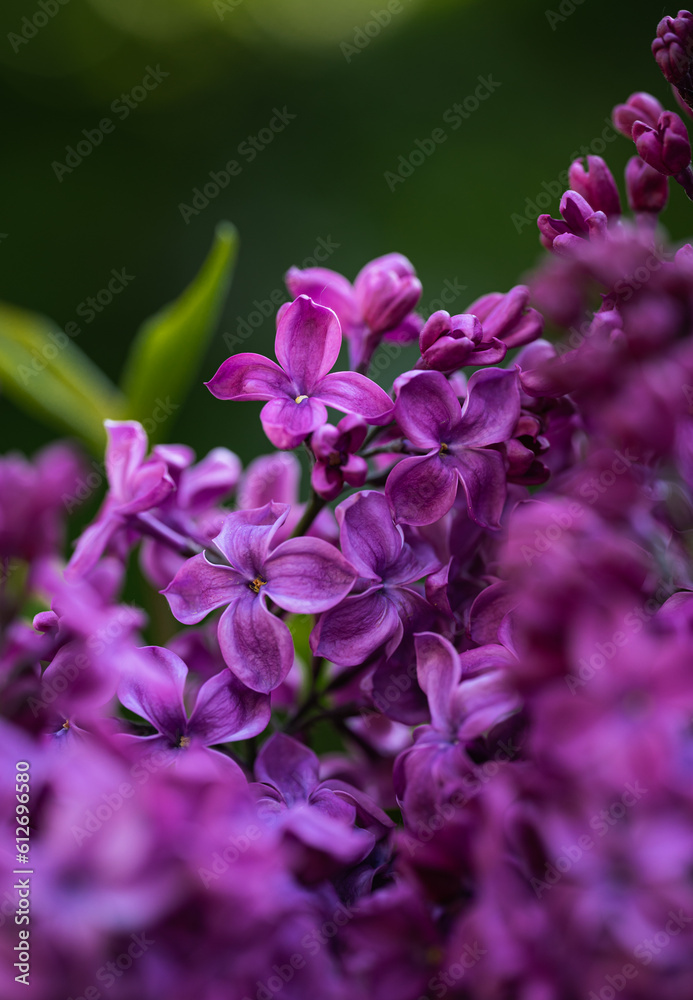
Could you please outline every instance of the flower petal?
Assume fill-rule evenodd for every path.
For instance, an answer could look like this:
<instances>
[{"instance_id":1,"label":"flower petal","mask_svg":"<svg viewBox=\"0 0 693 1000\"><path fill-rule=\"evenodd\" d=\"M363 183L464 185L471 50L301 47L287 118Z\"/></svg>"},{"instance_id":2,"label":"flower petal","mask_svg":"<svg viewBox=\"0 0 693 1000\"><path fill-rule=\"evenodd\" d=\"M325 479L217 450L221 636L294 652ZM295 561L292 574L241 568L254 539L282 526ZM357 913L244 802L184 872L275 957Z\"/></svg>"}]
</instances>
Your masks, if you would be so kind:
<instances>
[{"instance_id":1,"label":"flower petal","mask_svg":"<svg viewBox=\"0 0 693 1000\"><path fill-rule=\"evenodd\" d=\"M293 266L287 273L285 278L286 284L292 296L308 295L315 303L331 309L336 313L345 334L354 326L358 325L361 319L354 291L350 282L342 275L329 269L317 267L301 270Z\"/></svg>"},{"instance_id":2,"label":"flower petal","mask_svg":"<svg viewBox=\"0 0 693 1000\"><path fill-rule=\"evenodd\" d=\"M360 576L369 579L382 580L401 554L404 541L402 531L393 522L391 508L385 496L373 489L353 495L341 503L335 511L340 528L340 540L343 553L356 568Z\"/></svg>"},{"instance_id":3,"label":"flower petal","mask_svg":"<svg viewBox=\"0 0 693 1000\"><path fill-rule=\"evenodd\" d=\"M230 357L223 363L210 381L204 384L216 398L227 400L269 400L278 397L291 396L292 388L291 381L285 372L274 362L261 355L250 353L244 353Z\"/></svg>"},{"instance_id":4,"label":"flower petal","mask_svg":"<svg viewBox=\"0 0 693 1000\"><path fill-rule=\"evenodd\" d=\"M342 332L338 318L332 310L313 301L308 295L302 294L292 303L281 310L277 318L277 331L275 343L275 353L280 364L295 384L298 393L312 395L314 387L332 368L337 360L342 342Z\"/></svg>"},{"instance_id":5,"label":"flower petal","mask_svg":"<svg viewBox=\"0 0 693 1000\"><path fill-rule=\"evenodd\" d=\"M105 420L104 424L108 438L105 456L105 464L112 497L121 502L130 498L129 487L130 480L145 458L148 447L147 433L138 421L119 421Z\"/></svg>"},{"instance_id":6,"label":"flower petal","mask_svg":"<svg viewBox=\"0 0 693 1000\"><path fill-rule=\"evenodd\" d=\"M94 568L106 549L113 536L122 526L122 522L120 518L111 514L106 516L90 525L84 530L76 543L75 549L65 569L65 578L70 581L84 575Z\"/></svg>"},{"instance_id":7,"label":"flower petal","mask_svg":"<svg viewBox=\"0 0 693 1000\"><path fill-rule=\"evenodd\" d=\"M311 636L311 646L316 654L340 665L349 666L362 663L401 628L400 619L395 605L386 597L381 589L374 589L363 594L348 597L336 607L322 615Z\"/></svg>"},{"instance_id":8,"label":"flower petal","mask_svg":"<svg viewBox=\"0 0 693 1000\"><path fill-rule=\"evenodd\" d=\"M180 506L192 512L203 511L232 492L239 480L242 468L240 460L236 454L223 447L217 447L210 451L207 456L196 465L185 471L181 478L178 493Z\"/></svg>"},{"instance_id":9,"label":"flower petal","mask_svg":"<svg viewBox=\"0 0 693 1000\"><path fill-rule=\"evenodd\" d=\"M162 592L168 601L173 615L179 621L185 624L194 624L200 621L213 610L237 600L241 588L246 584L246 580L229 567L209 563L202 552L184 562L169 585Z\"/></svg>"},{"instance_id":10,"label":"flower petal","mask_svg":"<svg viewBox=\"0 0 693 1000\"><path fill-rule=\"evenodd\" d=\"M241 683L230 670L224 669L204 683L200 688L188 727L188 733L199 737L207 746L250 738L265 730L271 715L270 701L267 695L253 691Z\"/></svg>"},{"instance_id":11,"label":"flower petal","mask_svg":"<svg viewBox=\"0 0 693 1000\"><path fill-rule=\"evenodd\" d=\"M246 588L246 593L223 613L218 625L218 637L221 653L230 670L247 686L255 691L268 693L278 687L290 671L294 658L294 647L289 628L266 609L264 593L256 595Z\"/></svg>"},{"instance_id":12,"label":"flower petal","mask_svg":"<svg viewBox=\"0 0 693 1000\"><path fill-rule=\"evenodd\" d=\"M255 774L258 781L272 785L281 792L286 805L290 807L298 802L305 802L318 783L319 777L319 760L314 752L296 740L282 733L276 733L269 738L260 751L255 762Z\"/></svg>"},{"instance_id":13,"label":"flower petal","mask_svg":"<svg viewBox=\"0 0 693 1000\"><path fill-rule=\"evenodd\" d=\"M179 737L187 733L187 718L183 702L183 695L188 669L184 662L174 653L166 648L151 646L140 650L146 657L146 670L143 663L137 663L135 669L124 669L118 689L118 697L124 706L148 721L174 744L178 742Z\"/></svg>"},{"instance_id":14,"label":"flower petal","mask_svg":"<svg viewBox=\"0 0 693 1000\"><path fill-rule=\"evenodd\" d=\"M267 581L266 593L283 609L295 613L318 613L333 607L347 595L356 579L356 571L336 547L321 539L312 537L290 539L280 544L268 558L263 566Z\"/></svg>"},{"instance_id":15,"label":"flower petal","mask_svg":"<svg viewBox=\"0 0 693 1000\"><path fill-rule=\"evenodd\" d=\"M271 501L293 505L298 501L301 473L300 463L294 455L284 452L274 452L273 454L258 457L248 465L237 491L238 506L247 509L260 507Z\"/></svg>"},{"instance_id":16,"label":"flower petal","mask_svg":"<svg viewBox=\"0 0 693 1000\"><path fill-rule=\"evenodd\" d=\"M454 459L435 453L427 456L406 458L395 466L390 473L386 482L385 493L395 513L395 520L406 524L419 525L431 524L443 517L453 505L457 491L457 474Z\"/></svg>"},{"instance_id":17,"label":"flower petal","mask_svg":"<svg viewBox=\"0 0 693 1000\"><path fill-rule=\"evenodd\" d=\"M319 399L312 397L299 398L276 398L267 403L263 408L260 415L264 431L270 441L276 448L290 450L301 444L308 435L327 422L327 411L324 404Z\"/></svg>"},{"instance_id":18,"label":"flower petal","mask_svg":"<svg viewBox=\"0 0 693 1000\"><path fill-rule=\"evenodd\" d=\"M468 511L470 518L482 527L496 529L500 527L500 520L507 493L505 463L500 453L491 449L474 449L468 448L456 457L458 474L464 488L468 505Z\"/></svg>"},{"instance_id":19,"label":"flower petal","mask_svg":"<svg viewBox=\"0 0 693 1000\"><path fill-rule=\"evenodd\" d=\"M320 399L323 403L345 413L356 414L371 423L384 425L392 419L394 404L389 395L379 386L367 377L356 372L339 372L326 375L314 389L315 397Z\"/></svg>"},{"instance_id":20,"label":"flower petal","mask_svg":"<svg viewBox=\"0 0 693 1000\"><path fill-rule=\"evenodd\" d=\"M450 707L452 696L462 677L462 670L458 654L449 641L429 631L415 635L415 643L417 662L417 673L419 684L427 696L433 725L436 730L445 733L451 730Z\"/></svg>"},{"instance_id":21,"label":"flower petal","mask_svg":"<svg viewBox=\"0 0 693 1000\"><path fill-rule=\"evenodd\" d=\"M449 441L461 418L461 406L450 384L442 373L434 371L423 371L400 384L395 410L395 419L410 442L417 448L424 450L437 449L441 443Z\"/></svg>"},{"instance_id":22,"label":"flower petal","mask_svg":"<svg viewBox=\"0 0 693 1000\"><path fill-rule=\"evenodd\" d=\"M516 370L508 370L492 368L475 372L469 380L467 397L462 413L462 419L455 434L454 447L481 446L503 442L511 436L519 417L520 409L519 383Z\"/></svg>"},{"instance_id":23,"label":"flower petal","mask_svg":"<svg viewBox=\"0 0 693 1000\"><path fill-rule=\"evenodd\" d=\"M264 564L269 554L274 537L286 520L290 509L288 504L282 504L271 501L262 507L249 510L235 511L227 515L219 533L214 539L215 545L247 582L262 574Z\"/></svg>"}]
</instances>

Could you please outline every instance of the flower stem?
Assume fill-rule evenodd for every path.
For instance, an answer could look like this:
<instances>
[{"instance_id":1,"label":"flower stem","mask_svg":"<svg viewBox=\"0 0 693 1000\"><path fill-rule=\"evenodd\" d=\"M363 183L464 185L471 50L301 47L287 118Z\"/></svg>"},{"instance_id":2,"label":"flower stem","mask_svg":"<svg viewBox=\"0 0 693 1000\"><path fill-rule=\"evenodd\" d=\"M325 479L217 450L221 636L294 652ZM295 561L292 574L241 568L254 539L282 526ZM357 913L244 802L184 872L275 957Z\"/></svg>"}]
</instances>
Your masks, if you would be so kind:
<instances>
[{"instance_id":1,"label":"flower stem","mask_svg":"<svg viewBox=\"0 0 693 1000\"><path fill-rule=\"evenodd\" d=\"M327 502L313 490L309 503L292 536L293 537L301 537L306 533Z\"/></svg>"},{"instance_id":2,"label":"flower stem","mask_svg":"<svg viewBox=\"0 0 693 1000\"><path fill-rule=\"evenodd\" d=\"M144 535L148 536L165 545L185 557L191 557L201 552L202 548L186 536L179 533L166 525L148 512L143 512L133 516L131 520L134 526Z\"/></svg>"}]
</instances>

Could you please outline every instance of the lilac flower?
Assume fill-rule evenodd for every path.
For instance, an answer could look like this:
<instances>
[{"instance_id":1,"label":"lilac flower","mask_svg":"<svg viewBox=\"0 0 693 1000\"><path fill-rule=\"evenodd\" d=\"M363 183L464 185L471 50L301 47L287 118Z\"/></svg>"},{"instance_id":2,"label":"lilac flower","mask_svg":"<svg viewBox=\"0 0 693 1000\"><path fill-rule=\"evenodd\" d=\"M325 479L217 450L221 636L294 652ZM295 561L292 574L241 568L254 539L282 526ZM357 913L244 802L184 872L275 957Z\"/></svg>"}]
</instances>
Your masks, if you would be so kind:
<instances>
[{"instance_id":1,"label":"lilac flower","mask_svg":"<svg viewBox=\"0 0 693 1000\"><path fill-rule=\"evenodd\" d=\"M560 203L561 220L553 219L547 214L540 215L537 221L542 243L547 249L564 254L580 249L581 242L587 239L603 239L607 232L607 218L604 212L594 210L584 197L574 190L565 191Z\"/></svg>"},{"instance_id":2,"label":"lilac flower","mask_svg":"<svg viewBox=\"0 0 693 1000\"><path fill-rule=\"evenodd\" d=\"M664 111L659 117L655 126L639 121L633 124L632 137L641 158L652 167L666 175L678 175L691 164L691 150L687 130L681 118L676 113Z\"/></svg>"},{"instance_id":3,"label":"lilac flower","mask_svg":"<svg viewBox=\"0 0 693 1000\"><path fill-rule=\"evenodd\" d=\"M198 690L190 715L185 712L184 697L188 667L176 654L165 648L152 646L140 650L146 658L145 669L125 670L118 689L118 697L124 706L148 721L158 731L158 735L131 738L142 752L164 751L176 754L195 746L209 748L213 745L250 738L262 732L269 722L271 712L269 696L252 691L239 682L231 672L225 669L204 682Z\"/></svg>"},{"instance_id":4,"label":"lilac flower","mask_svg":"<svg viewBox=\"0 0 693 1000\"><path fill-rule=\"evenodd\" d=\"M570 188L582 196L595 211L601 211L610 219L619 217L621 213L621 207L618 189L612 174L604 160L600 156L587 155L587 170L585 170L582 159L574 160L569 169L569 182Z\"/></svg>"},{"instance_id":5,"label":"lilac flower","mask_svg":"<svg viewBox=\"0 0 693 1000\"><path fill-rule=\"evenodd\" d=\"M628 201L633 212L640 213L650 213L654 216L663 211L667 204L669 191L668 178L637 156L630 159L627 164L625 176Z\"/></svg>"},{"instance_id":6,"label":"lilac flower","mask_svg":"<svg viewBox=\"0 0 693 1000\"><path fill-rule=\"evenodd\" d=\"M489 342L496 338L503 342L508 349L519 347L530 343L539 337L543 329L543 317L536 309L529 307L530 291L526 285L516 285L506 293L489 293L477 299L468 307L467 312L473 314L481 321L483 328L483 340Z\"/></svg>"},{"instance_id":7,"label":"lilac flower","mask_svg":"<svg viewBox=\"0 0 693 1000\"><path fill-rule=\"evenodd\" d=\"M278 821L289 843L293 842L294 865L304 879L312 882L324 878L331 871L363 860L377 841L392 825L387 816L362 792L338 781L319 781L319 759L311 750L282 733L275 733L262 747L255 764L255 771L259 784L255 785L261 815L267 820ZM357 818L363 822L367 829L355 828Z\"/></svg>"},{"instance_id":8,"label":"lilac flower","mask_svg":"<svg viewBox=\"0 0 693 1000\"><path fill-rule=\"evenodd\" d=\"M95 522L86 529L79 539L66 571L73 578L86 573L94 566L107 548L135 517L158 506L175 487L165 462L160 458L146 458L148 443L144 428L135 421L107 421L105 425L108 438L105 460L109 491Z\"/></svg>"},{"instance_id":9,"label":"lilac flower","mask_svg":"<svg viewBox=\"0 0 693 1000\"><path fill-rule=\"evenodd\" d=\"M651 47L657 63L665 78L684 98L690 100L693 95L693 78L692 74L693 52L693 14L685 10L681 10L677 17L666 16L660 21Z\"/></svg>"},{"instance_id":10,"label":"lilac flower","mask_svg":"<svg viewBox=\"0 0 693 1000\"><path fill-rule=\"evenodd\" d=\"M653 96L645 92L637 92L630 95L626 104L616 106L613 110L613 120L615 128L627 138L631 139L634 123L640 121L654 128L660 116L665 110L661 103Z\"/></svg>"},{"instance_id":11,"label":"lilac flower","mask_svg":"<svg viewBox=\"0 0 693 1000\"><path fill-rule=\"evenodd\" d=\"M315 538L294 538L273 547L274 536L288 515L289 507L272 502L259 509L230 513L214 543L229 565L211 563L203 552L188 560L164 592L175 618L186 624L196 624L215 608L226 607L218 626L218 640L224 660L235 675L254 691L268 692L277 687L288 674L294 659L293 643L288 626L266 608L268 597L284 610L300 614L318 613L332 607L345 597L353 585L356 573L339 551L325 541Z\"/></svg>"},{"instance_id":12,"label":"lilac flower","mask_svg":"<svg viewBox=\"0 0 693 1000\"><path fill-rule=\"evenodd\" d=\"M382 389L363 375L353 372L329 373L337 360L341 343L341 328L334 311L312 301L307 295L300 295L293 303L284 305L278 313L275 349L280 365L258 354L238 354L224 362L207 386L217 398L231 400L268 400L261 412L263 428L272 444L281 449L293 449L327 421L327 406L363 417L369 423L383 424L389 422L393 402Z\"/></svg>"},{"instance_id":13,"label":"lilac flower","mask_svg":"<svg viewBox=\"0 0 693 1000\"><path fill-rule=\"evenodd\" d=\"M459 482L464 488L471 518L483 527L497 527L506 492L505 466L501 455L487 446L503 442L511 436L520 412L519 390L516 372L499 369L486 369L474 373L469 381L468 394L463 409L445 377L438 372L421 372L400 387L395 411L396 419L412 448L427 452L422 456L405 458L394 467L387 480L386 494L394 510L396 520L407 524L426 525L438 520L453 506Z\"/></svg>"},{"instance_id":14,"label":"lilac flower","mask_svg":"<svg viewBox=\"0 0 693 1000\"><path fill-rule=\"evenodd\" d=\"M422 329L419 340L421 359L416 365L417 369L430 369L446 373L450 373L466 365L496 364L504 359L508 347L495 337L485 338L485 332L478 317L470 313L452 316L444 310L439 310L431 315Z\"/></svg>"},{"instance_id":15,"label":"lilac flower","mask_svg":"<svg viewBox=\"0 0 693 1000\"><path fill-rule=\"evenodd\" d=\"M293 296L308 294L314 301L330 308L337 314L349 344L351 366L358 370L367 370L372 354L382 338L403 342L415 339L418 335L423 321L412 312L420 297L422 289L413 267L407 258L397 253L391 253L371 261L358 274L353 286L342 275L325 268L290 269L286 276L287 287Z\"/></svg>"},{"instance_id":16,"label":"lilac flower","mask_svg":"<svg viewBox=\"0 0 693 1000\"><path fill-rule=\"evenodd\" d=\"M402 529L393 523L387 499L377 491L364 491L345 500L337 509L342 551L356 569L366 589L361 593L352 595L322 615L310 639L315 653L341 665L355 665L363 662L384 644L390 656L402 640L405 622L413 619L427 609L424 598L410 586L439 567L438 561L430 550L416 552L405 542Z\"/></svg>"},{"instance_id":17,"label":"lilac flower","mask_svg":"<svg viewBox=\"0 0 693 1000\"><path fill-rule=\"evenodd\" d=\"M215 505L234 491L240 477L241 465L239 458L226 448L216 448L194 466L194 451L181 445L158 445L153 450L152 456L163 460L176 487L156 509L157 520L197 544L204 545L218 533L226 513ZM140 555L142 568L159 589L165 587L171 580L184 560L183 556L158 537L143 538Z\"/></svg>"},{"instance_id":18,"label":"lilac flower","mask_svg":"<svg viewBox=\"0 0 693 1000\"><path fill-rule=\"evenodd\" d=\"M361 447L367 434L367 426L359 417L347 416L335 426L326 424L314 432L311 442L311 448L317 459L311 473L311 483L316 493L327 500L333 500L341 493L345 483L356 488L363 485L369 472L366 460L355 454Z\"/></svg>"}]
</instances>

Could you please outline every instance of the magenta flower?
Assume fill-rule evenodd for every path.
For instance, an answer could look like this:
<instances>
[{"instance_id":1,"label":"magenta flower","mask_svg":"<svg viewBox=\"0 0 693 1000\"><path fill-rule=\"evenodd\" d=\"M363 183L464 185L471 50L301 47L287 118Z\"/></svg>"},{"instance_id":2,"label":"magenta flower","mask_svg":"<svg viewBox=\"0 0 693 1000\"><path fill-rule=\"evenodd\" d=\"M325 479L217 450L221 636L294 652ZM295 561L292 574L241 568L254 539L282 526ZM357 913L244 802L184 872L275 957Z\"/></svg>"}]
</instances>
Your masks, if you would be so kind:
<instances>
[{"instance_id":1,"label":"magenta flower","mask_svg":"<svg viewBox=\"0 0 693 1000\"><path fill-rule=\"evenodd\" d=\"M399 522L416 525L431 524L444 516L454 503L459 482L465 490L470 517L483 527L497 528L506 495L505 465L501 453L486 446L504 442L511 437L520 414L520 398L516 371L491 368L475 372L469 380L467 400L462 408L449 382L439 372L421 372L401 385L394 414L411 447L427 454L405 458L394 467L387 480L386 493Z\"/></svg>"},{"instance_id":2,"label":"magenta flower","mask_svg":"<svg viewBox=\"0 0 693 1000\"><path fill-rule=\"evenodd\" d=\"M415 368L435 370L445 373L451 373L466 365L496 364L504 359L508 347L495 337L486 338L482 324L476 315L469 313L452 316L444 310L439 310L430 316L420 334L419 343L421 357Z\"/></svg>"},{"instance_id":3,"label":"magenta flower","mask_svg":"<svg viewBox=\"0 0 693 1000\"><path fill-rule=\"evenodd\" d=\"M315 455L316 461L311 474L311 484L318 495L327 500L333 500L341 493L345 483L356 488L364 485L368 472L368 466L365 459L355 454L363 444L367 431L367 426L360 418L349 415L340 420L337 426L326 424L315 432L311 440L311 448Z\"/></svg>"},{"instance_id":4,"label":"magenta flower","mask_svg":"<svg viewBox=\"0 0 693 1000\"><path fill-rule=\"evenodd\" d=\"M229 670L223 670L203 683L199 689L190 716L185 712L184 697L188 666L169 649L152 646L139 650L146 658L147 670L125 670L118 689L118 697L124 706L148 721L158 731L157 735L131 738L144 750L177 753L195 746L206 748L232 741L244 740L259 734L266 728L271 714L269 696L247 689Z\"/></svg>"},{"instance_id":5,"label":"magenta flower","mask_svg":"<svg viewBox=\"0 0 693 1000\"><path fill-rule=\"evenodd\" d=\"M148 444L146 432L137 421L105 421L105 425L108 438L105 460L109 491L96 520L81 535L66 570L67 576L83 575L93 567L121 529L128 527L130 520L160 504L175 487L165 461L154 456L146 458Z\"/></svg>"},{"instance_id":6,"label":"magenta flower","mask_svg":"<svg viewBox=\"0 0 693 1000\"><path fill-rule=\"evenodd\" d=\"M292 637L287 625L267 609L267 597L285 611L301 614L320 613L334 606L347 595L356 577L355 571L335 547L318 538L294 538L273 547L274 536L290 512L287 505L270 503L261 508L230 513L215 541L216 547L229 565L211 563L202 552L184 564L164 592L175 618L186 624L199 623L211 610L226 607L218 625L218 640L224 660L233 673L253 691L270 692L284 680L293 664L294 652Z\"/></svg>"},{"instance_id":7,"label":"magenta flower","mask_svg":"<svg viewBox=\"0 0 693 1000\"><path fill-rule=\"evenodd\" d=\"M630 95L625 104L615 106L613 110L613 120L615 128L627 138L632 139L633 127L636 121L641 121L655 128L660 116L665 110L662 104L653 96L645 92L637 92Z\"/></svg>"},{"instance_id":8,"label":"magenta flower","mask_svg":"<svg viewBox=\"0 0 693 1000\"><path fill-rule=\"evenodd\" d=\"M651 47L656 61L666 80L683 94L690 96L693 89L693 77L691 72L693 61L693 13L681 9L677 17L665 16L658 24L656 35Z\"/></svg>"},{"instance_id":9,"label":"magenta flower","mask_svg":"<svg viewBox=\"0 0 693 1000\"><path fill-rule=\"evenodd\" d=\"M562 219L555 219L546 214L540 215L537 221L541 236L541 241L545 248L563 254L580 249L582 240L603 238L607 231L607 218L604 212L595 210L577 191L569 190L563 194L559 208Z\"/></svg>"},{"instance_id":10,"label":"magenta flower","mask_svg":"<svg viewBox=\"0 0 693 1000\"><path fill-rule=\"evenodd\" d=\"M691 150L687 130L681 117L673 112L664 111L659 117L655 126L639 121L633 124L632 137L641 158L652 167L666 175L677 175L689 166L691 159Z\"/></svg>"},{"instance_id":11,"label":"magenta flower","mask_svg":"<svg viewBox=\"0 0 693 1000\"><path fill-rule=\"evenodd\" d=\"M669 192L669 183L667 177L637 156L631 158L626 166L625 177L628 201L632 210L637 213L648 213L657 214L663 211L667 204Z\"/></svg>"},{"instance_id":12,"label":"magenta flower","mask_svg":"<svg viewBox=\"0 0 693 1000\"><path fill-rule=\"evenodd\" d=\"M275 349L279 364L257 354L238 354L225 361L207 386L216 398L228 400L268 400L260 413L265 434L276 448L293 449L327 421L327 406L363 417L368 423L387 424L392 412L392 401L385 391L363 375L355 372L330 372L337 360L341 344L341 327L334 311L312 301L307 295L301 295L293 303L284 305L278 313Z\"/></svg>"},{"instance_id":13,"label":"magenta flower","mask_svg":"<svg viewBox=\"0 0 693 1000\"><path fill-rule=\"evenodd\" d=\"M367 589L362 593L352 595L322 615L310 639L315 653L341 665L355 665L363 662L383 644L389 657L398 646L403 638L405 621L414 621L429 608L423 597L409 586L440 567L437 559L426 547L417 552L405 542L402 529L393 523L387 499L377 491L364 491L345 500L337 509L342 550L358 572Z\"/></svg>"},{"instance_id":14,"label":"magenta flower","mask_svg":"<svg viewBox=\"0 0 693 1000\"><path fill-rule=\"evenodd\" d=\"M412 312L421 295L422 287L409 260L401 254L391 252L368 263L358 274L353 285L339 273L324 268L290 269L286 276L286 285L293 296L308 294L313 300L332 309L338 315L345 337L349 340L350 360L353 368L362 370L367 368L374 351L382 339L406 342L416 339L424 321Z\"/></svg>"},{"instance_id":15,"label":"magenta flower","mask_svg":"<svg viewBox=\"0 0 693 1000\"><path fill-rule=\"evenodd\" d=\"M569 169L569 182L570 188L582 196L595 211L601 211L609 218L618 218L621 214L621 208L619 192L613 176L606 163L601 157L593 155L587 155L587 169L585 169L582 159L574 160Z\"/></svg>"}]
</instances>

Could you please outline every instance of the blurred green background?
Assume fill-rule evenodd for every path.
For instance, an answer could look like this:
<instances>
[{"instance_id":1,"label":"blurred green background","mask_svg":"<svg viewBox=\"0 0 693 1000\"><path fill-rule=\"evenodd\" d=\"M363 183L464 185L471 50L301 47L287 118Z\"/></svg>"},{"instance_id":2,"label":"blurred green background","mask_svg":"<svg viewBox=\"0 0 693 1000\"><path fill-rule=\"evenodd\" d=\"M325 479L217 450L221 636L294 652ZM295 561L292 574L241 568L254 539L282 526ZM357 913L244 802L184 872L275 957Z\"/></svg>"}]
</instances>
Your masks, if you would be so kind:
<instances>
[{"instance_id":1,"label":"blurred green background","mask_svg":"<svg viewBox=\"0 0 693 1000\"><path fill-rule=\"evenodd\" d=\"M272 353L273 316L257 321L258 308L283 290L283 274L290 265L304 263L322 242L332 246L327 264L352 279L366 260L395 249L411 257L424 284L423 311L448 287L466 286L449 308L456 313L485 291L506 290L540 259L536 228L526 209L567 168L571 153L599 138L613 105L639 89L650 90L671 108L673 101L648 49L659 17L676 10L640 0L602 0L480 3L469 0L191 0L38 0L4 0L0 17L0 86L4 111L3 196L0 217L0 298L81 328L74 342L117 381L135 331L143 320L180 293L201 266L219 220L230 219L240 232L240 253L229 299L192 394L179 404L168 439L191 443L200 454L223 443L246 459L271 450L256 419L260 404L219 403L201 384L231 352L225 344L251 316L255 332L234 349ZM0 397L1 449L32 450L55 434ZM438 127L448 138L392 192L385 177ZM114 126L70 173L54 166L107 116ZM232 159L241 167L216 197L192 215L193 189L203 187ZM496 90L456 128L446 111L474 94L479 77L492 78ZM690 208L677 190L664 219L675 240L690 233ZM81 306L123 268L130 279L99 314ZM604 153L619 179L633 147L619 136ZM266 133L276 109L295 116L277 133ZM161 80L151 92L140 87L151 68ZM252 157L249 136L263 143Z\"/></svg>"}]
</instances>

